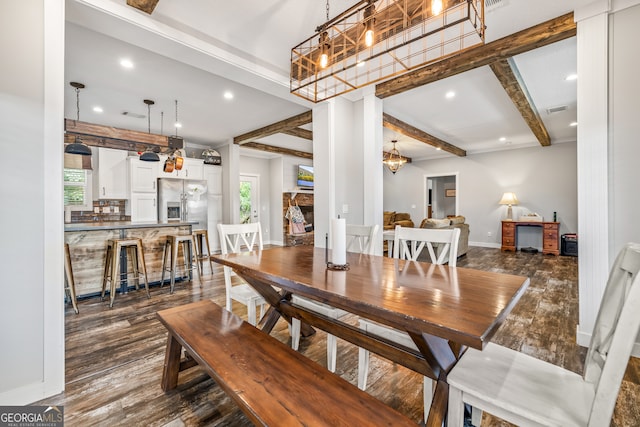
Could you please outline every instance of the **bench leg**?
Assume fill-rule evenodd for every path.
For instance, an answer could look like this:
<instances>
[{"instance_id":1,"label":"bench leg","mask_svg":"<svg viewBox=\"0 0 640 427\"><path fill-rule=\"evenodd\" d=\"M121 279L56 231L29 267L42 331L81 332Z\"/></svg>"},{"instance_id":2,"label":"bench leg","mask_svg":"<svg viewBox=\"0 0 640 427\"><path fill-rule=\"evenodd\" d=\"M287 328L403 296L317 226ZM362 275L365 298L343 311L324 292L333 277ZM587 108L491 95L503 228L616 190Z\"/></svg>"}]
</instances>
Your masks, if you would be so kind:
<instances>
[{"instance_id":1,"label":"bench leg","mask_svg":"<svg viewBox=\"0 0 640 427\"><path fill-rule=\"evenodd\" d=\"M169 333L167 342L161 387L164 392L169 391L177 387L179 368L180 370L180 361L182 345L175 339L171 333Z\"/></svg>"}]
</instances>

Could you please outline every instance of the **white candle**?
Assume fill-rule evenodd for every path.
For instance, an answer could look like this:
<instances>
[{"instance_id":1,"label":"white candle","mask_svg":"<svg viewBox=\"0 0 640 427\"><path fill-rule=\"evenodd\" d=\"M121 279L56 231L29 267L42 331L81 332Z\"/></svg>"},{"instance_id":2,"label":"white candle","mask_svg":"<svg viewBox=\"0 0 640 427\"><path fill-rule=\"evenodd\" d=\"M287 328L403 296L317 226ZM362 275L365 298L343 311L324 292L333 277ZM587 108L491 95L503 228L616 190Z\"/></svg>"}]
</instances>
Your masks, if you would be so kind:
<instances>
[{"instance_id":1,"label":"white candle","mask_svg":"<svg viewBox=\"0 0 640 427\"><path fill-rule=\"evenodd\" d=\"M331 262L335 265L346 265L346 221L343 217L342 219L332 219L330 233L331 234L332 252Z\"/></svg>"}]
</instances>

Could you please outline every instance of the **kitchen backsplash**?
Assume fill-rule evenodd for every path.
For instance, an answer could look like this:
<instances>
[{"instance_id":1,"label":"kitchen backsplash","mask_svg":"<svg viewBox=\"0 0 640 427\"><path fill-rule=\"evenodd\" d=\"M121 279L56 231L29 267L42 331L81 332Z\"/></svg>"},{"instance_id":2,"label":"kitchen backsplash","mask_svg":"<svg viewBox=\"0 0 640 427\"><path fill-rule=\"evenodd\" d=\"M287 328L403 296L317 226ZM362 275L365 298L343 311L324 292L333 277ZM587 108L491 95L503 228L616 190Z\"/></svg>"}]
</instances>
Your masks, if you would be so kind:
<instances>
[{"instance_id":1,"label":"kitchen backsplash","mask_svg":"<svg viewBox=\"0 0 640 427\"><path fill-rule=\"evenodd\" d=\"M130 221L130 216L125 215L125 206L126 200L112 199L110 200L97 200L93 201L93 211L71 211L71 223L95 222L118 221Z\"/></svg>"}]
</instances>

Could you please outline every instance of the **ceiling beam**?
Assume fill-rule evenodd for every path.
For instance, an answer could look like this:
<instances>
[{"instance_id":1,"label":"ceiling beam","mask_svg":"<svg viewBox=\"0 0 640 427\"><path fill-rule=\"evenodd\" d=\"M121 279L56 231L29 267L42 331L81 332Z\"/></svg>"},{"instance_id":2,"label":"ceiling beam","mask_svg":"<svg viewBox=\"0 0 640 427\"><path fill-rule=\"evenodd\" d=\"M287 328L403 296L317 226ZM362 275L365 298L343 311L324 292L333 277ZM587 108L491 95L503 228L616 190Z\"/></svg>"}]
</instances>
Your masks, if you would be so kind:
<instances>
[{"instance_id":1,"label":"ceiling beam","mask_svg":"<svg viewBox=\"0 0 640 427\"><path fill-rule=\"evenodd\" d=\"M165 147L169 147L169 137L150 133L123 129L69 119L65 119L65 132L69 135L78 136L85 140L99 141L100 139L118 140L123 141L126 147L130 142L154 146ZM86 137L94 137L92 140Z\"/></svg>"},{"instance_id":2,"label":"ceiling beam","mask_svg":"<svg viewBox=\"0 0 640 427\"><path fill-rule=\"evenodd\" d=\"M444 141L421 130L390 115L383 112L383 126L387 128L403 135L448 152L457 156L463 157L466 156L466 151L458 147Z\"/></svg>"},{"instance_id":3,"label":"ceiling beam","mask_svg":"<svg viewBox=\"0 0 640 427\"><path fill-rule=\"evenodd\" d=\"M313 135L312 131L301 128L292 128L290 129L286 129L282 131L282 133L293 136L313 141Z\"/></svg>"},{"instance_id":4,"label":"ceiling beam","mask_svg":"<svg viewBox=\"0 0 640 427\"><path fill-rule=\"evenodd\" d=\"M252 131L239 136L234 137L234 144L243 144L255 139L259 139L262 138L307 124L312 121L312 111L310 110L303 113Z\"/></svg>"},{"instance_id":5,"label":"ceiling beam","mask_svg":"<svg viewBox=\"0 0 640 427\"><path fill-rule=\"evenodd\" d=\"M242 148L248 148L262 151L272 153L286 155L308 159L313 159L313 153L311 153L295 150L283 148L256 142L247 142L242 144Z\"/></svg>"},{"instance_id":6,"label":"ceiling beam","mask_svg":"<svg viewBox=\"0 0 640 427\"><path fill-rule=\"evenodd\" d=\"M127 5L131 6L148 14L151 14L156 6L159 0L127 0Z\"/></svg>"},{"instance_id":7,"label":"ceiling beam","mask_svg":"<svg viewBox=\"0 0 640 427\"><path fill-rule=\"evenodd\" d=\"M510 59L502 59L491 64L490 67L498 79L527 124L543 147L551 145L550 137L546 129L516 65L512 58Z\"/></svg>"},{"instance_id":8,"label":"ceiling beam","mask_svg":"<svg viewBox=\"0 0 640 427\"><path fill-rule=\"evenodd\" d=\"M541 47L572 37L576 35L576 26L572 12L489 43L462 52L456 55L410 72L376 85L376 97L385 98L394 95L467 71Z\"/></svg>"}]
</instances>

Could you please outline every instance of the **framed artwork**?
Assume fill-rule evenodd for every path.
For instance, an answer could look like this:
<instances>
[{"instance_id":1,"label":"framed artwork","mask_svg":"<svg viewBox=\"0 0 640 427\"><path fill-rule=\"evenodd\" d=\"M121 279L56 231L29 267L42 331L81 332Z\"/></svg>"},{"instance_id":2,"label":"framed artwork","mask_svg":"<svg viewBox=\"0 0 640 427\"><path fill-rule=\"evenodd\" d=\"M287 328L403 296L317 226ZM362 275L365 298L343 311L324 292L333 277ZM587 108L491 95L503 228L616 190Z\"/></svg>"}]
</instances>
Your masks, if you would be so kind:
<instances>
[{"instance_id":1,"label":"framed artwork","mask_svg":"<svg viewBox=\"0 0 640 427\"><path fill-rule=\"evenodd\" d=\"M456 197L456 189L445 189L445 197Z\"/></svg>"}]
</instances>

